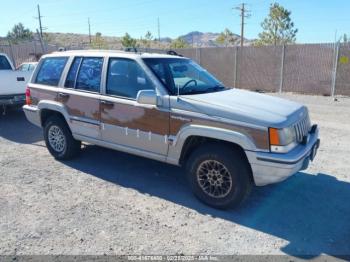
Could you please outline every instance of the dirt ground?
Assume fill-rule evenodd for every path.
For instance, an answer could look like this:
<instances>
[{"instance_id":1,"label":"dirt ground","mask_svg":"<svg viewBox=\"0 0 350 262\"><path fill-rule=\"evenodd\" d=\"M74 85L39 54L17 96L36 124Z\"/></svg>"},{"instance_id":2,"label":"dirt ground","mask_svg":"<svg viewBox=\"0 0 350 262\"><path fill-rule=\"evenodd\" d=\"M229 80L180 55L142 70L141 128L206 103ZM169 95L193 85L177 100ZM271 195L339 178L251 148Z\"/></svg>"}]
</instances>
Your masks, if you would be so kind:
<instances>
[{"instance_id":1,"label":"dirt ground","mask_svg":"<svg viewBox=\"0 0 350 262\"><path fill-rule=\"evenodd\" d=\"M72 161L64 162L55 161L49 154L44 144L41 130L28 123L21 111L11 111L5 116L0 116L0 255L67 254L81 255L112 254L285 254L296 257L325 254L336 257L350 253L350 98L341 98L335 103L331 98L285 94L284 97L304 103L309 107L312 121L320 125L321 145L317 158L308 169L281 183L255 189L246 203L238 210L220 211L207 207L195 199L187 186L182 169L145 159L89 145L84 148L80 157Z\"/></svg>"}]
</instances>

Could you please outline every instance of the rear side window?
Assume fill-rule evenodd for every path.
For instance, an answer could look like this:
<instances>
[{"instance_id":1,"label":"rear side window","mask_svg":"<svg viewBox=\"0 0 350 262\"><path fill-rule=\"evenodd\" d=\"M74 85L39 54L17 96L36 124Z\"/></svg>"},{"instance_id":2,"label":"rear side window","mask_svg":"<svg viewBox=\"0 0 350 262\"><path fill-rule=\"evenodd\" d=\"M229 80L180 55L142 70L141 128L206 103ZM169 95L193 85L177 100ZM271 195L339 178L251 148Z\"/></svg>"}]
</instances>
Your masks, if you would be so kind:
<instances>
[{"instance_id":1,"label":"rear side window","mask_svg":"<svg viewBox=\"0 0 350 262\"><path fill-rule=\"evenodd\" d=\"M4 56L0 56L0 70L12 70L11 66L6 57Z\"/></svg>"},{"instance_id":2,"label":"rear side window","mask_svg":"<svg viewBox=\"0 0 350 262\"><path fill-rule=\"evenodd\" d=\"M49 58L45 58L37 75L35 83L53 86L57 86L68 58L66 57L53 57Z\"/></svg>"},{"instance_id":3,"label":"rear side window","mask_svg":"<svg viewBox=\"0 0 350 262\"><path fill-rule=\"evenodd\" d=\"M94 92L99 92L100 90L101 76L102 74L103 58L99 57L76 57L73 62L69 72L66 80L65 87L72 88Z\"/></svg>"}]
</instances>

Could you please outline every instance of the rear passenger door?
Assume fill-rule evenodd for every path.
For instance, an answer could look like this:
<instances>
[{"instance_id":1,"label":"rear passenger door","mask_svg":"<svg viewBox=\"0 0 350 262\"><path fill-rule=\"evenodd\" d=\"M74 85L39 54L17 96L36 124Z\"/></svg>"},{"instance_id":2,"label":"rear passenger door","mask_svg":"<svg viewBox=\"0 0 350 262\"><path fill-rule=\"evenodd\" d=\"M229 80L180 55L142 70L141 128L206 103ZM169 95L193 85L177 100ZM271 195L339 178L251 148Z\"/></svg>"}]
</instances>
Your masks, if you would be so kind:
<instances>
[{"instance_id":1,"label":"rear passenger door","mask_svg":"<svg viewBox=\"0 0 350 262\"><path fill-rule=\"evenodd\" d=\"M102 140L118 145L125 146L130 150L137 150L163 156L167 154L168 147L167 138L169 131L169 111L155 106L138 104L136 100L137 95L140 90L146 90L155 89L154 85L145 73L141 66L135 60L123 58L109 58L108 66L105 93L101 95L101 112Z\"/></svg>"},{"instance_id":2,"label":"rear passenger door","mask_svg":"<svg viewBox=\"0 0 350 262\"><path fill-rule=\"evenodd\" d=\"M65 105L66 108L70 117L70 121L72 132L79 135L97 139L100 138L100 100L101 80L103 64L103 57L75 57L72 62L65 81L64 88L61 92L58 93L58 100Z\"/></svg>"}]
</instances>

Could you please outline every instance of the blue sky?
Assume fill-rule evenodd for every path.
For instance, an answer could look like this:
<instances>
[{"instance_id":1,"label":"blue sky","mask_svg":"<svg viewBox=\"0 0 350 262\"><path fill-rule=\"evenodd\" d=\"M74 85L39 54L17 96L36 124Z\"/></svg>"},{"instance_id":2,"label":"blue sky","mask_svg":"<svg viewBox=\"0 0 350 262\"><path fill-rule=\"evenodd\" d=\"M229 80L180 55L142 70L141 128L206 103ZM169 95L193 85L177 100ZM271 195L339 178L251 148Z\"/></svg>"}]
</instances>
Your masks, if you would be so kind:
<instances>
[{"instance_id":1,"label":"blue sky","mask_svg":"<svg viewBox=\"0 0 350 262\"><path fill-rule=\"evenodd\" d=\"M103 35L120 36L128 32L134 37L144 36L147 29L157 36L157 17L160 17L161 36L176 37L191 31L214 32L220 32L226 27L238 35L240 31L240 18L237 10L231 9L241 3L241 1L231 0L178 0L174 1L164 0L130 0L126 1L98 0L12 0L10 1L1 1L0 30L0 36L5 36L15 23L21 22L34 31L38 26L38 21L34 18L37 14L36 5L40 4L44 24L48 32L88 33L87 20L89 16L91 20L92 32L102 32ZM304 43L334 42L336 29L338 37L345 33L350 34L350 0L280 0L279 3L292 12L292 18L299 31L297 35L297 42ZM261 30L260 24L268 12L269 6L272 1L260 0L246 0L247 6L251 11L251 16L247 21L245 33L246 38L256 38Z\"/></svg>"}]
</instances>

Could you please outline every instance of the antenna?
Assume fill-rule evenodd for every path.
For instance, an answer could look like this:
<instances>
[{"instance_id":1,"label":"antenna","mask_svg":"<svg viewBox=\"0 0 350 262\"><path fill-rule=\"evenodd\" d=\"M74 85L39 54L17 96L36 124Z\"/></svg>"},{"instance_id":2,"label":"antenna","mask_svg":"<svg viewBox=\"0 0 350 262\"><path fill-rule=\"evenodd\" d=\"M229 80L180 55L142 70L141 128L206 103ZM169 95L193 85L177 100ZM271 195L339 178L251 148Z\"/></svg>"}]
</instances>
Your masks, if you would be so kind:
<instances>
[{"instance_id":1,"label":"antenna","mask_svg":"<svg viewBox=\"0 0 350 262\"><path fill-rule=\"evenodd\" d=\"M177 84L177 101L179 101L180 93L180 84Z\"/></svg>"}]
</instances>

